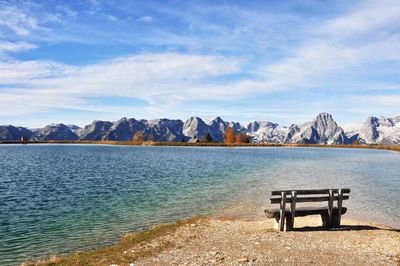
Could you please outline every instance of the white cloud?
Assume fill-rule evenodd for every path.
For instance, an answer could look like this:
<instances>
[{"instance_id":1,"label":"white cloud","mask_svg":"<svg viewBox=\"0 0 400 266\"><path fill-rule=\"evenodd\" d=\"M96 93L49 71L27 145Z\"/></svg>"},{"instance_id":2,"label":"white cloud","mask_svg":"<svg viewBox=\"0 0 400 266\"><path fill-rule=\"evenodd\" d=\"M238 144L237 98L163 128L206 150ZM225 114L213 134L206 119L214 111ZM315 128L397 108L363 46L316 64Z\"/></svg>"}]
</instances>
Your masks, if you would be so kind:
<instances>
[{"instance_id":1,"label":"white cloud","mask_svg":"<svg viewBox=\"0 0 400 266\"><path fill-rule=\"evenodd\" d=\"M0 54L8 53L11 52L13 53L20 52L37 48L38 46L34 44L26 42L13 42L3 41L5 42L0 42Z\"/></svg>"},{"instance_id":2,"label":"white cloud","mask_svg":"<svg viewBox=\"0 0 400 266\"><path fill-rule=\"evenodd\" d=\"M75 68L70 66L49 61L25 61L9 60L0 62L0 84L22 84L26 87L35 90L34 83L37 80L41 80L53 78L58 77L69 74L74 71Z\"/></svg>"},{"instance_id":3,"label":"white cloud","mask_svg":"<svg viewBox=\"0 0 400 266\"><path fill-rule=\"evenodd\" d=\"M364 96L360 96L352 97L354 101L357 101L362 103L363 105L368 106L372 106L379 107L383 108L398 107L400 106L400 94L392 94L388 95L378 95L370 96L372 95Z\"/></svg>"},{"instance_id":4,"label":"white cloud","mask_svg":"<svg viewBox=\"0 0 400 266\"><path fill-rule=\"evenodd\" d=\"M362 1L360 6L356 6L355 10L346 15L335 18L324 23L319 28L319 32L325 35L327 34L338 37L352 38L364 34L368 34L372 32L376 32L382 30L386 31L389 29L397 29L397 26L400 21L400 2L396 0L383 0L379 1Z\"/></svg>"},{"instance_id":5,"label":"white cloud","mask_svg":"<svg viewBox=\"0 0 400 266\"><path fill-rule=\"evenodd\" d=\"M172 105L183 100L193 100L190 88L202 83L205 78L217 77L238 72L240 67L240 61L224 57L174 54L144 54L124 57L84 67L73 67L46 61L6 62L0 64L0 84L11 84L12 86L0 90L0 97L3 101L1 105L12 102L15 107L22 106L30 106L31 112L40 111L44 109L58 108L87 109L87 98L94 97L129 97L142 99L154 106L162 106L167 109ZM213 91L203 87L201 93L207 96L210 100L213 96ZM1 108L0 115L8 115L7 109Z\"/></svg>"},{"instance_id":6,"label":"white cloud","mask_svg":"<svg viewBox=\"0 0 400 266\"><path fill-rule=\"evenodd\" d=\"M27 35L33 30L38 29L38 22L35 18L24 13L13 6L6 6L0 9L0 26L4 26L10 29L19 35Z\"/></svg>"},{"instance_id":7,"label":"white cloud","mask_svg":"<svg viewBox=\"0 0 400 266\"><path fill-rule=\"evenodd\" d=\"M278 89L295 89L308 88L323 89L328 76L335 81L343 81L342 76L361 72L365 75L368 64L373 64L400 61L400 34L391 31L391 29L397 29L400 22L400 3L396 1L382 1L378 2L368 2L347 14L317 23L313 24L309 30L303 33L307 37L305 41L291 48L286 56L272 63L259 66L256 73L264 76L269 86ZM365 81L357 80L360 84ZM357 36L357 41L353 40Z\"/></svg>"},{"instance_id":8,"label":"white cloud","mask_svg":"<svg viewBox=\"0 0 400 266\"><path fill-rule=\"evenodd\" d=\"M110 15L108 15L107 18L108 19L111 21L116 21L119 19L117 17Z\"/></svg>"},{"instance_id":9,"label":"white cloud","mask_svg":"<svg viewBox=\"0 0 400 266\"><path fill-rule=\"evenodd\" d=\"M149 16L141 16L143 17L139 17L139 18L135 20L139 22L149 23L153 22L155 19L153 17Z\"/></svg>"}]
</instances>

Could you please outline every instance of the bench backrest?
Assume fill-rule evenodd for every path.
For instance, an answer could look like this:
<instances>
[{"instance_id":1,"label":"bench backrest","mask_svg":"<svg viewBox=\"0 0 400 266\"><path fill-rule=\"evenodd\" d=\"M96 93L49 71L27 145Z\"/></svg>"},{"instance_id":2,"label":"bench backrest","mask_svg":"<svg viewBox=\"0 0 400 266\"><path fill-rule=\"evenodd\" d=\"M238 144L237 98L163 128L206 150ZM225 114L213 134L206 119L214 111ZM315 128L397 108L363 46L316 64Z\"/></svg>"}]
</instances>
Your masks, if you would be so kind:
<instances>
[{"instance_id":1,"label":"bench backrest","mask_svg":"<svg viewBox=\"0 0 400 266\"><path fill-rule=\"evenodd\" d=\"M293 201L297 203L314 202L327 202L340 201L349 199L350 189L346 188L340 189L325 189L303 190L280 190L272 191L270 200L271 204L281 204L284 196L285 198L285 203L291 203Z\"/></svg>"}]
</instances>

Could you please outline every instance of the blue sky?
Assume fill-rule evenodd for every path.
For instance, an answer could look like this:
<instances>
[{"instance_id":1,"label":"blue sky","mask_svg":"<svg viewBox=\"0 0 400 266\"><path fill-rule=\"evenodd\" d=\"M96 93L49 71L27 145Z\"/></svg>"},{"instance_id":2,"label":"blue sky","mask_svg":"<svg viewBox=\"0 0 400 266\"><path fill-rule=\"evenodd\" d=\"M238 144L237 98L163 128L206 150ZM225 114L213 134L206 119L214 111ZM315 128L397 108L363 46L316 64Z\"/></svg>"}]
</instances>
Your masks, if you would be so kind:
<instances>
[{"instance_id":1,"label":"blue sky","mask_svg":"<svg viewBox=\"0 0 400 266\"><path fill-rule=\"evenodd\" d=\"M362 121L372 115L394 116L400 114L400 7L399 1L221 1L109 1L91 0L69 1L0 1L0 123L34 127L40 127L50 123L60 122L76 124L82 126L94 120L116 120L124 116L140 119L166 118L183 119L193 116L212 118L218 115L227 120L246 122L253 120L268 120L285 125L308 121L322 111L330 112L340 124Z\"/></svg>"}]
</instances>

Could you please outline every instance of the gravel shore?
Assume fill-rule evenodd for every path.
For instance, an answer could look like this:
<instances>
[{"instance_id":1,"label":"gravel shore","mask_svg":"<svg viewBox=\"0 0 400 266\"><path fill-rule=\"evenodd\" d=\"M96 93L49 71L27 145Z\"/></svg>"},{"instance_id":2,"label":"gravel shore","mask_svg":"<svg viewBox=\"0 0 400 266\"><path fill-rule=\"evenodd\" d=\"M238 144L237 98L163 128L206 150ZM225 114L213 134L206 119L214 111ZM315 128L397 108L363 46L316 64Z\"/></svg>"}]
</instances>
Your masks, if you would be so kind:
<instances>
[{"instance_id":1,"label":"gravel shore","mask_svg":"<svg viewBox=\"0 0 400 266\"><path fill-rule=\"evenodd\" d=\"M126 252L140 252L140 250L159 246L168 243L168 247L150 256L146 256L134 261L134 265L220 265L224 264L233 265L308 265L312 264L319 265L400 265L400 231L380 226L366 225L356 221L344 220L342 228L328 231L318 227L320 223L319 219L313 218L298 218L296 222L297 230L292 232L278 232L272 229L273 225L271 220L255 221L225 220L212 219L200 221L182 226L172 234L165 235L143 244Z\"/></svg>"},{"instance_id":2,"label":"gravel shore","mask_svg":"<svg viewBox=\"0 0 400 266\"><path fill-rule=\"evenodd\" d=\"M238 219L202 218L179 222L175 224L161 226L143 233L135 234L126 234L119 244L92 251L80 252L63 257L54 257L45 261L29 263L24 265L109 265L117 266L160 265L327 265L400 265L400 231L382 226L344 219L342 228L327 230L321 227L321 220L317 217L295 218L295 230L290 232L279 232L273 229L274 221L269 219L247 221Z\"/></svg>"}]
</instances>

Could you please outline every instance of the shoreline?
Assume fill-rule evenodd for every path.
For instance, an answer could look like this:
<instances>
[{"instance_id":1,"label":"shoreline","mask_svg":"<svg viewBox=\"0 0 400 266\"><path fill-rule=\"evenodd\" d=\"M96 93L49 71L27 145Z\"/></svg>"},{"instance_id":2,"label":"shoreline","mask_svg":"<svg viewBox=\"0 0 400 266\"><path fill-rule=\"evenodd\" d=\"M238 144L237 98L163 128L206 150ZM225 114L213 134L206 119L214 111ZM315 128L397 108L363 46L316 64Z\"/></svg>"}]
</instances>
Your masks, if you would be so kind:
<instances>
[{"instance_id":1,"label":"shoreline","mask_svg":"<svg viewBox=\"0 0 400 266\"><path fill-rule=\"evenodd\" d=\"M400 230L383 225L344 218L341 228L327 230L321 227L321 220L316 216L295 219L295 230L290 232L279 232L273 229L274 219L252 220L252 221L212 216L201 216L166 224L158 225L142 232L134 232L125 234L120 241L112 245L84 251L79 251L63 256L54 255L45 260L24 262L23 266L34 265L157 265L211 264L262 265L267 263L300 265L305 264L320 264L333 265L340 263L345 265L358 264L390 264L397 265L400 261Z\"/></svg>"},{"instance_id":2,"label":"shoreline","mask_svg":"<svg viewBox=\"0 0 400 266\"><path fill-rule=\"evenodd\" d=\"M30 141L26 142L20 141L0 141L0 145L3 144L17 144L21 145L42 144L64 144L97 145L105 145L128 146L160 146L183 147L287 147L294 148L299 147L322 148L337 148L360 149L386 150L393 151L400 151L400 146L390 145L368 144L298 144L289 144L267 143L239 143L228 145L224 143L214 142L201 142L197 143L179 142L143 142L121 141Z\"/></svg>"}]
</instances>

